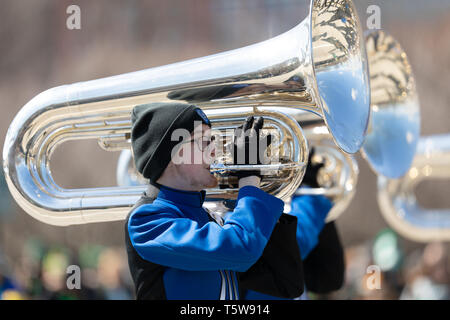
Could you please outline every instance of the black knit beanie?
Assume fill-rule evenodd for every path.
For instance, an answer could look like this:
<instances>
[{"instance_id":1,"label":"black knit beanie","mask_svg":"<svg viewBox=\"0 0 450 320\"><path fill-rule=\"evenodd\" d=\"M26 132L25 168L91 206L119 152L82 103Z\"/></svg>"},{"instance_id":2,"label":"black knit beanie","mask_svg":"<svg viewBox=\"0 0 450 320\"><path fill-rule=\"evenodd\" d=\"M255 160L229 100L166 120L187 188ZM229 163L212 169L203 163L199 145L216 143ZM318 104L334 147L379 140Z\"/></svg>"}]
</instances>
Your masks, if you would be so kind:
<instances>
[{"instance_id":1,"label":"black knit beanie","mask_svg":"<svg viewBox=\"0 0 450 320\"><path fill-rule=\"evenodd\" d=\"M209 126L210 123L203 111L194 105L178 103L151 103L137 106L133 108L132 115L132 120L131 141L136 169L146 178L155 184L171 160L172 149L181 141L171 141L171 137L174 130L179 129L186 129L189 133L194 132L194 121L200 121Z\"/></svg>"}]
</instances>

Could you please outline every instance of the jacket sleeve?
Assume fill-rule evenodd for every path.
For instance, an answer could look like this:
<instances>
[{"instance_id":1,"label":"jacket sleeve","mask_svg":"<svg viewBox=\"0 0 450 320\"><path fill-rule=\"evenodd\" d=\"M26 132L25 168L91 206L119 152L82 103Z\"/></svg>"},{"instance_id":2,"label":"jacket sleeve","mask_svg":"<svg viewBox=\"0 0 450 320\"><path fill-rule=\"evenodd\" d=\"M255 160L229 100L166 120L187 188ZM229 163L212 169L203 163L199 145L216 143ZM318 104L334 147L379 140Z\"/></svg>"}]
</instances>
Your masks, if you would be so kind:
<instances>
[{"instance_id":1,"label":"jacket sleeve","mask_svg":"<svg viewBox=\"0 0 450 320\"><path fill-rule=\"evenodd\" d=\"M226 217L222 227L213 221L200 226L196 221L181 217L175 211L163 206L159 206L155 203L139 207L131 214L128 224L128 231L132 245L143 259L162 265L180 269L196 271L225 269L237 271L245 271L259 259L278 219L283 212L284 202L255 187L247 186L240 189L235 210Z\"/></svg>"},{"instance_id":2,"label":"jacket sleeve","mask_svg":"<svg viewBox=\"0 0 450 320\"><path fill-rule=\"evenodd\" d=\"M345 274L345 261L343 248L334 222L330 222L325 225L319 237L318 245L313 249L304 262L305 278L306 288L310 291L321 294L324 294L341 288L344 282Z\"/></svg>"},{"instance_id":3,"label":"jacket sleeve","mask_svg":"<svg viewBox=\"0 0 450 320\"><path fill-rule=\"evenodd\" d=\"M298 297L304 292L304 285L303 266L296 239L297 218L291 215L283 214L276 225L268 243L261 257L248 271L239 274L241 297L245 296L244 290L251 290L266 294L280 298L293 298Z\"/></svg>"},{"instance_id":4,"label":"jacket sleeve","mask_svg":"<svg viewBox=\"0 0 450 320\"><path fill-rule=\"evenodd\" d=\"M321 232L325 224L325 220L332 206L332 202L323 196L297 196L292 199L291 206L291 210L289 214L296 216L298 221L297 226L297 240L301 255L303 261L317 244L320 232Z\"/></svg>"}]
</instances>

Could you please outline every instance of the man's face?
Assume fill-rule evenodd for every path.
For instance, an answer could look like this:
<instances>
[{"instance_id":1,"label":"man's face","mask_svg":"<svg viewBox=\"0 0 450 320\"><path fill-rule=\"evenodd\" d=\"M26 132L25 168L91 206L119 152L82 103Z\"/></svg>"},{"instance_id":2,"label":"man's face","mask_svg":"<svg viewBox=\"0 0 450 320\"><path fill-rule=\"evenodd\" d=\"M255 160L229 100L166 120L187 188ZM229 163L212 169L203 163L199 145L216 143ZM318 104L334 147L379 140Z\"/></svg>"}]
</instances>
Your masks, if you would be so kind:
<instances>
[{"instance_id":1,"label":"man's face","mask_svg":"<svg viewBox=\"0 0 450 320\"><path fill-rule=\"evenodd\" d=\"M217 186L217 179L210 172L210 164L214 161L215 153L215 148L214 137L211 136L211 131L210 127L204 124L196 126L190 137L182 146L176 154L172 161L178 174L179 174L185 178L187 183L195 189L200 190Z\"/></svg>"}]
</instances>

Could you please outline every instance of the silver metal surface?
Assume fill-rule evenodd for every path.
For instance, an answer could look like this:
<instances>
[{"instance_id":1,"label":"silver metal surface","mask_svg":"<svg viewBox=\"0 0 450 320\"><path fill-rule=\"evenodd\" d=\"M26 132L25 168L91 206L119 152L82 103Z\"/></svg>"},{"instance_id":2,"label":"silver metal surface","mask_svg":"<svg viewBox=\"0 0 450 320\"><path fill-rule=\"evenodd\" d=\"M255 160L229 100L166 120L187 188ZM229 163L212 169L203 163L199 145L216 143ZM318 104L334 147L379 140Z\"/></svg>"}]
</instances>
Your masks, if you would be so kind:
<instances>
[{"instance_id":1,"label":"silver metal surface","mask_svg":"<svg viewBox=\"0 0 450 320\"><path fill-rule=\"evenodd\" d=\"M237 171L244 170L259 170L262 176L261 183L261 189L282 199L290 197L300 184L304 174L308 157L308 145L301 128L293 117L277 111L273 111L256 108L235 108L226 110L207 110L206 113L212 125L212 130L216 135L216 140L222 142L216 145L215 158L209 169L217 178L221 188L207 190L207 199L237 199L238 190L238 179L232 175ZM263 134L272 134L276 139L270 147L269 160L267 164L253 165L234 165L231 150L232 135L236 127L242 124L249 115L264 117Z\"/></svg>"},{"instance_id":2,"label":"silver metal surface","mask_svg":"<svg viewBox=\"0 0 450 320\"><path fill-rule=\"evenodd\" d=\"M412 165L406 175L399 179L391 179L381 176L378 177L378 201L382 214L391 227L405 237L414 241L424 242L441 241L450 241L450 209L435 209L423 208L418 202L415 195L414 190L420 182L425 180L450 179L450 134L444 134L424 137L421 137L418 145L417 152Z\"/></svg>"},{"instance_id":3,"label":"silver metal surface","mask_svg":"<svg viewBox=\"0 0 450 320\"><path fill-rule=\"evenodd\" d=\"M410 167L413 160L420 134L420 121L419 102L413 74L406 54L397 41L391 36L382 31L376 31L367 34L366 45L369 62L369 69L371 88L371 117L368 133L362 149L362 154L376 173L391 178L398 178L404 175Z\"/></svg>"},{"instance_id":4,"label":"silver metal surface","mask_svg":"<svg viewBox=\"0 0 450 320\"><path fill-rule=\"evenodd\" d=\"M357 162L353 155L347 154L338 149L332 141L329 132L325 126L315 125L314 122L306 121L309 125L304 121L300 121L303 125L305 135L309 144L315 148L315 153L311 161L317 163L323 163L324 167L319 170L317 179L321 188L299 188L294 194L298 196L303 195L320 195L328 197L334 204L327 216L327 221L331 221L335 220L346 210L354 196L358 179L359 170Z\"/></svg>"},{"instance_id":5,"label":"silver metal surface","mask_svg":"<svg viewBox=\"0 0 450 320\"><path fill-rule=\"evenodd\" d=\"M366 46L368 58L371 89L371 115L368 135L363 145L362 154L376 174L392 178L402 177L409 169L414 157L420 133L420 122L419 103L413 74L405 52L393 37L380 30L371 32L366 34ZM311 115L298 116L300 124L305 130L306 137L311 146L317 146L318 155L328 163L340 163L331 170L326 167L319 171L318 179L326 183L323 188L299 189L296 195L308 195L319 194L329 197L334 202L334 206L327 217L328 221L336 219L346 210L355 193L358 173L358 167L355 159L349 155L341 155L337 154L334 146L330 144L327 128L318 121L314 122Z\"/></svg>"},{"instance_id":6,"label":"silver metal surface","mask_svg":"<svg viewBox=\"0 0 450 320\"><path fill-rule=\"evenodd\" d=\"M6 137L3 152L3 167L8 186L17 203L32 216L46 223L58 225L66 225L118 220L124 219L128 210L138 199L142 187L74 189L62 189L53 179L49 166L51 155L60 144L70 140L96 139L105 150L120 150L129 147L131 109L135 106L144 103L177 101L197 104L205 111L259 105L275 110L279 107L289 108L293 112L302 109L317 113L324 118L337 144L346 152L358 152L363 142L367 128L369 113L369 87L365 47L358 18L351 0L312 0L310 14L304 21L289 31L272 39L243 48L187 61L107 78L66 85L47 90L34 98L21 109L11 124ZM273 182L266 187L281 195L294 192L292 185L283 192Z\"/></svg>"}]
</instances>

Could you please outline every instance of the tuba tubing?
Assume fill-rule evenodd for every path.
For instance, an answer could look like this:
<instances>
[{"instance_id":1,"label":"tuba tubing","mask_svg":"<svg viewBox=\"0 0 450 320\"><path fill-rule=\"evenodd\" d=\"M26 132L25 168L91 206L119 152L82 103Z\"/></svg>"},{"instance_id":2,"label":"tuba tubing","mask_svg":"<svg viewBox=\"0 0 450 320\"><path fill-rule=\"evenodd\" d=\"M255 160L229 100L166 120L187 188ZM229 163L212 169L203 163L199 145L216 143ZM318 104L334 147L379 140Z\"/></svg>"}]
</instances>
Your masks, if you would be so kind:
<instances>
[{"instance_id":1,"label":"tuba tubing","mask_svg":"<svg viewBox=\"0 0 450 320\"><path fill-rule=\"evenodd\" d=\"M196 104L206 112L216 110L232 110L238 107L265 107L275 112L278 107L286 107L293 116L299 110L308 110L321 116L332 134L333 139L342 150L351 153L357 152L363 143L368 126L370 97L365 48L358 16L351 0L311 0L309 14L299 25L277 37L246 47L191 60L101 79L65 85L50 89L36 96L21 109L9 127L3 150L3 167L10 192L20 206L28 213L43 222L56 225L65 225L120 220L124 219L129 209L136 201L142 189L138 187L118 188L64 189L55 182L49 169L50 156L60 144L70 140L96 139L105 150L115 151L129 147L131 110L134 106L146 103L175 101ZM292 151L290 161L297 162L296 178L291 180L299 184L302 176L302 159L308 154L302 153L295 155ZM283 196L295 191L291 183L284 192L277 188ZM300 145L303 140L300 133L291 137ZM298 124L290 126L292 131L299 132ZM280 114L279 118L291 117Z\"/></svg>"},{"instance_id":2,"label":"tuba tubing","mask_svg":"<svg viewBox=\"0 0 450 320\"><path fill-rule=\"evenodd\" d=\"M433 209L423 208L418 202L414 193L414 190L419 183L425 180L446 179L450 178L450 134L442 134L422 137L420 138L415 158L411 167L406 175L399 179L392 179L382 176L378 176L378 201L381 212L385 219L391 227L405 237L414 241L422 242L445 241L450 241L450 209Z\"/></svg>"}]
</instances>

